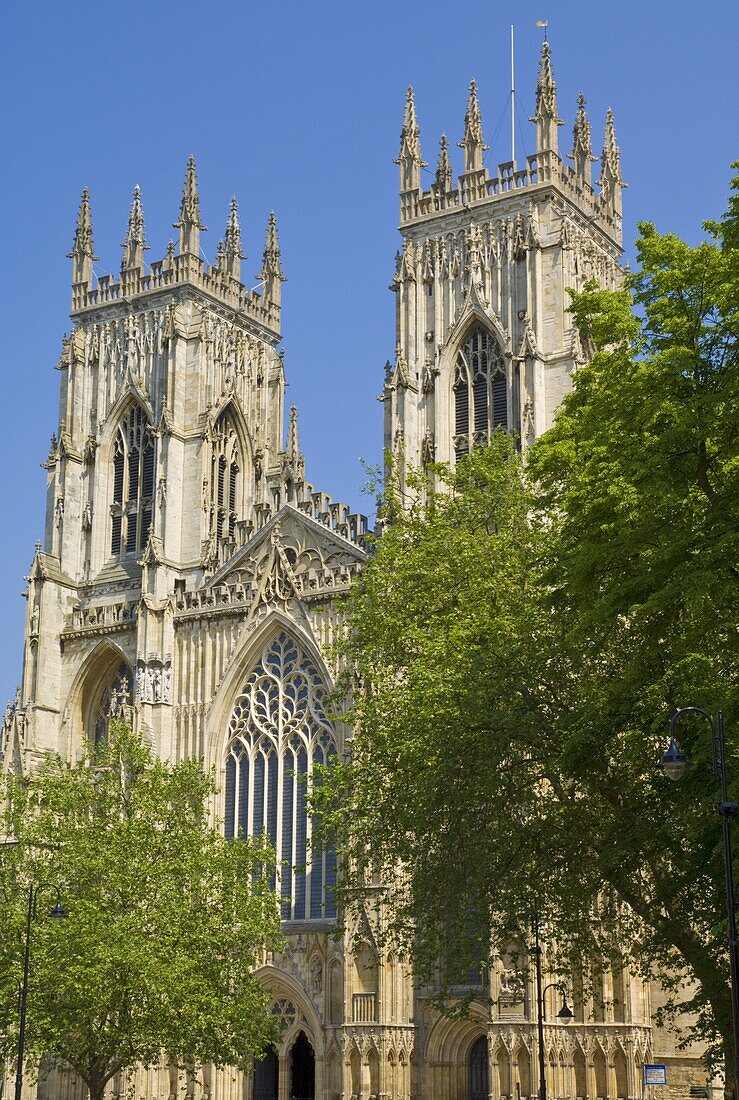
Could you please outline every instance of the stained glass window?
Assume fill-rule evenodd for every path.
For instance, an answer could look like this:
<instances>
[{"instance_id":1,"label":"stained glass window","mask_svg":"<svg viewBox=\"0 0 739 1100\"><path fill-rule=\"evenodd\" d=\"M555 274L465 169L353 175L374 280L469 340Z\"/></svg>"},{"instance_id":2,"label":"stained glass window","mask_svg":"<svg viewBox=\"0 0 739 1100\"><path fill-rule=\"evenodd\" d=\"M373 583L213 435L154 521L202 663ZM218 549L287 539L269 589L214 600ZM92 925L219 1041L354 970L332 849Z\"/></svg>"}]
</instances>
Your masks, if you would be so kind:
<instances>
[{"instance_id":1,"label":"stained glass window","mask_svg":"<svg viewBox=\"0 0 739 1100\"><path fill-rule=\"evenodd\" d=\"M282 631L263 651L234 705L229 725L230 738L226 756L225 825L227 837L267 833L281 865L279 886L283 920L313 920L335 916L336 859L334 850L314 842L315 821L307 812L308 787L317 780L316 765L328 765L336 752L335 732L325 711L326 689L315 664L295 639Z\"/></svg>"}]
</instances>

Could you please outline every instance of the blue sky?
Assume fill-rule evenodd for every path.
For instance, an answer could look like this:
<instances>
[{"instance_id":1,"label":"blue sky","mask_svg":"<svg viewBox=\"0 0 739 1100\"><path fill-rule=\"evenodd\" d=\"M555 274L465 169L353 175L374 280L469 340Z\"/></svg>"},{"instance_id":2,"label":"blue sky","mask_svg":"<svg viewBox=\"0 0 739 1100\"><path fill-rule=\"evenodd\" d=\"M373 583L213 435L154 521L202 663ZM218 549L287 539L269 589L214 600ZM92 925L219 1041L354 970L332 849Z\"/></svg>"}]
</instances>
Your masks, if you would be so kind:
<instances>
[{"instance_id":1,"label":"blue sky","mask_svg":"<svg viewBox=\"0 0 739 1100\"><path fill-rule=\"evenodd\" d=\"M53 369L69 322L70 246L81 187L90 187L99 273L117 271L132 188L141 184L151 260L163 256L177 213L185 162L191 151L198 161L206 256L213 258L232 194L239 198L246 253L245 278L258 271L268 211L277 211L286 275L282 301L289 400L298 403L309 477L316 485L366 511L360 458L376 463L381 455L381 368L394 349L393 299L388 290L398 241L396 156L406 84L415 85L423 153L433 168L442 130L454 147L461 136L469 79L478 81L490 166L508 159L509 24L516 23L517 88L526 152L533 152L532 111L541 34L535 20L548 19L565 152L569 146L577 92L585 91L598 153L606 107L613 106L625 180L625 239L633 240L637 219L648 219L695 242L703 219L719 216L725 207L731 162L738 154L735 2L619 0L615 3L476 0L376 0L372 3L157 0L99 4L28 0L4 4L0 13L0 83L3 153L0 253L4 430L0 435L0 510L6 521L0 587L0 699L11 694L20 674L23 603L19 596L37 538L42 538L45 473L39 467L57 424L58 375Z\"/></svg>"}]
</instances>

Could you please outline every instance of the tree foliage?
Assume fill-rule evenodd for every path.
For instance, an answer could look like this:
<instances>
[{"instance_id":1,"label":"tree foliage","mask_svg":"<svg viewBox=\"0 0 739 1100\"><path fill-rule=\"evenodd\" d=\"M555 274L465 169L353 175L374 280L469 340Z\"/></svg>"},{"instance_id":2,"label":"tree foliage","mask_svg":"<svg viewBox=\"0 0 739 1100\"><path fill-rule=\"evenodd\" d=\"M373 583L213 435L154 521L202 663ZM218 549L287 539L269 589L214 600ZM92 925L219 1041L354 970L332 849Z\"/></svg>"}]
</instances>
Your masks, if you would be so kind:
<instances>
[{"instance_id":1,"label":"tree foliage","mask_svg":"<svg viewBox=\"0 0 739 1100\"><path fill-rule=\"evenodd\" d=\"M31 979L29 988L27 1050L36 1063L44 1056L73 1069L88 1085L92 1100L102 1097L106 1083L123 1068L157 1063L162 1056L179 1065L207 1063L245 1067L275 1039L275 1018L269 1013L267 996L251 973L265 951L279 943L279 921L274 896L264 872L274 856L259 840L225 841L221 831L208 822L208 804L215 786L196 760L170 766L154 758L149 748L123 724L114 724L111 741L76 766L52 757L27 780L8 780L4 833L15 842L3 848L0 869L4 930L0 943L1 1053L11 1059L17 1042L15 992L10 977L21 977L26 905L30 886L58 885L68 917L64 920L44 919L54 900L53 892L41 888L32 929Z\"/></svg>"},{"instance_id":2,"label":"tree foliage","mask_svg":"<svg viewBox=\"0 0 739 1100\"><path fill-rule=\"evenodd\" d=\"M358 671L349 717L355 726L352 756L320 794L325 827L344 837L344 885L348 895L372 878L384 886L389 935L401 941L442 995L492 952L524 938L536 905L567 972L619 956L646 975L660 973L678 1004L698 1011L696 1030L732 1054L721 843L708 726L687 723L680 737L695 766L683 784L671 785L655 766L666 744L666 718L680 704L725 709L732 776L739 781L737 681L739 438L739 200L735 189L728 214L696 249L643 223L637 245L638 269L616 293L589 286L573 296L572 311L592 361L578 371L553 427L535 445L525 465L503 434L450 469L438 468L439 491L416 479L416 500L400 500L392 473L386 486L386 506L393 519L349 600L344 654Z\"/></svg>"}]
</instances>

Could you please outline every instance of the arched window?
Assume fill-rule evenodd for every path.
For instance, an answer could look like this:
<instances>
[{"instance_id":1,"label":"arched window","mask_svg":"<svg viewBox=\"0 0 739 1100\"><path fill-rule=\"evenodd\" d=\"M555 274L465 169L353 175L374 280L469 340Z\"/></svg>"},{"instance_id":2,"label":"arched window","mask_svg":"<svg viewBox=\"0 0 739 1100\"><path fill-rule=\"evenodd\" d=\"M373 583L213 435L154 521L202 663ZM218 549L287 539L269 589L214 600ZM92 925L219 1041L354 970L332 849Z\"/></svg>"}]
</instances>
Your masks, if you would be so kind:
<instances>
[{"instance_id":1,"label":"arched window","mask_svg":"<svg viewBox=\"0 0 739 1100\"><path fill-rule=\"evenodd\" d=\"M476 325L471 330L457 354L454 379L455 430L454 441L457 456L467 452L475 444L487 444L495 428L508 429L507 386L505 367L500 350L493 336L481 325Z\"/></svg>"},{"instance_id":2,"label":"arched window","mask_svg":"<svg viewBox=\"0 0 739 1100\"><path fill-rule=\"evenodd\" d=\"M126 719L131 702L132 686L132 679L130 670L125 662L122 662L105 683L99 693L93 706L89 721L89 738L95 746L107 744L109 725L111 718Z\"/></svg>"},{"instance_id":3,"label":"arched window","mask_svg":"<svg viewBox=\"0 0 739 1100\"><path fill-rule=\"evenodd\" d=\"M236 520L240 518L241 471L242 466L236 429L230 413L227 409L218 419L214 426L211 475L211 527L219 540L234 537Z\"/></svg>"},{"instance_id":4,"label":"arched window","mask_svg":"<svg viewBox=\"0 0 739 1100\"><path fill-rule=\"evenodd\" d=\"M155 474L155 440L145 414L140 406L134 404L120 424L114 443L113 454L113 502L112 507L111 554L116 555L140 552L146 545L153 519Z\"/></svg>"},{"instance_id":5,"label":"arched window","mask_svg":"<svg viewBox=\"0 0 739 1100\"><path fill-rule=\"evenodd\" d=\"M306 798L316 765L328 765L337 751L333 728L325 712L326 689L314 663L294 639L283 632L266 646L236 701L229 724L230 738L226 756L225 827L227 836L258 835L266 831L281 863L280 884L283 920L309 920L335 917L336 852L312 841L314 822L307 812Z\"/></svg>"}]
</instances>

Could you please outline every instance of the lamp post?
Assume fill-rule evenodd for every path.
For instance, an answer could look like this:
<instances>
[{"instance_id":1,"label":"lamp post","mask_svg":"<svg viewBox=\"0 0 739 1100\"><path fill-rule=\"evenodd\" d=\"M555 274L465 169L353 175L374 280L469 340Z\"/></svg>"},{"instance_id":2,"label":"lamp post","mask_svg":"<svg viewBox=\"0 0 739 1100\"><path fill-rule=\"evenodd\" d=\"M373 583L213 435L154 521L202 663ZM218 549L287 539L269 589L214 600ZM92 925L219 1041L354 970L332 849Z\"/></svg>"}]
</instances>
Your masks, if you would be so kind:
<instances>
[{"instance_id":1,"label":"lamp post","mask_svg":"<svg viewBox=\"0 0 739 1100\"><path fill-rule=\"evenodd\" d=\"M714 774L720 778L721 790L721 800L718 805L718 811L722 824L723 847L731 984L732 1019L734 1046L734 1095L739 1098L739 956L737 950L736 914L730 825L739 808L737 803L729 800L726 764L725 742L722 711L718 711L715 718L700 707L688 706L677 709L670 719L669 726L670 743L659 763L668 778L676 782L683 776L691 761L679 748L675 736L675 729L679 720L686 714L697 714L709 722L711 733L712 763Z\"/></svg>"},{"instance_id":2,"label":"lamp post","mask_svg":"<svg viewBox=\"0 0 739 1100\"><path fill-rule=\"evenodd\" d=\"M535 914L533 918L534 947L536 982L538 1051L539 1077L539 1088L538 1092L539 1100L547 1100L544 1042L544 1031L543 1026L545 1021L544 998L547 991L552 988L556 988L562 993L562 1005L556 1018L567 1025L574 1018L574 1014L567 1004L565 987L561 983L553 982L543 988L542 981L542 951L539 938L538 916Z\"/></svg>"},{"instance_id":3,"label":"lamp post","mask_svg":"<svg viewBox=\"0 0 739 1100\"><path fill-rule=\"evenodd\" d=\"M61 893L58 887L51 883L42 883L37 886L29 886L26 920L23 978L20 993L19 1031L16 1075L15 1086L15 1100L21 1100L23 1075L29 975L32 920L36 914L38 894L45 889L52 889L56 895L56 901L54 907L50 910L48 915L52 918L65 918L67 915L61 902Z\"/></svg>"}]
</instances>

